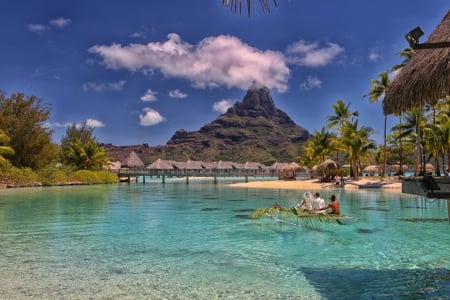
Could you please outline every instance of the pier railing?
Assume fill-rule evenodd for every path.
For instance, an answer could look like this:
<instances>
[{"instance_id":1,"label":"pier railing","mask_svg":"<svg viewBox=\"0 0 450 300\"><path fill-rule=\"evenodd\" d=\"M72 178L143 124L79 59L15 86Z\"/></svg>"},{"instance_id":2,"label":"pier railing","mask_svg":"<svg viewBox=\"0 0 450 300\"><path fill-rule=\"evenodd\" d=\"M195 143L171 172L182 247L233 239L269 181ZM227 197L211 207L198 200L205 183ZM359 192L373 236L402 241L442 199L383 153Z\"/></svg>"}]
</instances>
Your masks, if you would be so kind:
<instances>
[{"instance_id":1,"label":"pier railing","mask_svg":"<svg viewBox=\"0 0 450 300\"><path fill-rule=\"evenodd\" d=\"M177 178L186 177L186 181L188 182L190 177L206 177L214 178L214 182L217 183L217 178L232 177L241 177L247 182L249 177L265 177L282 178L283 174L280 170L272 169L193 169L158 169L136 168L122 168L118 170L111 170L111 172L116 173L121 181L125 182L138 181L141 179L144 183L147 177L153 177L162 178L163 184L166 178ZM305 178L309 176L309 173L301 172L297 172L297 178Z\"/></svg>"}]
</instances>

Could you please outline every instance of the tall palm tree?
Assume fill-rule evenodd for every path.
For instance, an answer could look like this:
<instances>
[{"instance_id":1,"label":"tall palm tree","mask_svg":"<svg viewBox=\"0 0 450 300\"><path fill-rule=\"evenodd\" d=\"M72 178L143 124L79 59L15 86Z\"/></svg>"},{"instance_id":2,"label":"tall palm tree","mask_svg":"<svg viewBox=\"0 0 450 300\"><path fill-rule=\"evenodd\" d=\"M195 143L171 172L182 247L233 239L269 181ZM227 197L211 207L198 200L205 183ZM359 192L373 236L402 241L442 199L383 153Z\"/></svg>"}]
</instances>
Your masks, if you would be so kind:
<instances>
[{"instance_id":1,"label":"tall palm tree","mask_svg":"<svg viewBox=\"0 0 450 300\"><path fill-rule=\"evenodd\" d=\"M392 129L400 131L399 138L410 138L411 142L415 142L416 146L416 153L415 174L418 175L423 172L422 171L423 146L422 142L423 138L423 130L425 123L422 112L421 113L421 108L413 108L412 110L404 114L403 117L404 122L397 124Z\"/></svg>"},{"instance_id":2,"label":"tall palm tree","mask_svg":"<svg viewBox=\"0 0 450 300\"><path fill-rule=\"evenodd\" d=\"M332 106L332 107L334 111L334 115L330 116L327 117L327 129L336 128L338 132L346 123L351 122L353 121L353 117L358 117L360 112L356 111L352 112L350 108L351 103L345 104L344 100L340 99L338 99Z\"/></svg>"},{"instance_id":3,"label":"tall palm tree","mask_svg":"<svg viewBox=\"0 0 450 300\"><path fill-rule=\"evenodd\" d=\"M15 153L13 149L9 146L10 139L8 135L2 130L0 128L0 168L1 168L7 165L7 161L5 157L3 156L8 155L12 155Z\"/></svg>"},{"instance_id":4,"label":"tall palm tree","mask_svg":"<svg viewBox=\"0 0 450 300\"><path fill-rule=\"evenodd\" d=\"M355 180L359 180L359 175L361 172L361 163L363 160L367 162L370 155L370 151L376 148L375 141L370 137L375 131L370 127L362 126L358 129L358 120L346 124L342 129L341 144L348 157L350 163L351 169L351 174Z\"/></svg>"},{"instance_id":5,"label":"tall palm tree","mask_svg":"<svg viewBox=\"0 0 450 300\"><path fill-rule=\"evenodd\" d=\"M384 98L385 93L389 89L390 85L389 71L385 71L379 74L379 79L371 79L371 86L370 90L368 94L364 95L364 97L368 96L371 103L377 102L380 99ZM384 176L386 171L386 163L387 165L386 157L387 145L386 147L387 138L386 140L387 134L387 116L388 115L384 114L384 119L383 142L384 147L383 152L383 161L382 176Z\"/></svg>"},{"instance_id":6,"label":"tall palm tree","mask_svg":"<svg viewBox=\"0 0 450 300\"><path fill-rule=\"evenodd\" d=\"M239 13L242 14L242 0L222 0L222 6L226 7L230 7L234 12L236 12L238 7L239 7ZM270 8L269 1L267 0L260 0L260 3L264 13L270 13ZM251 9L251 0L246 0L247 4L247 11L249 17L250 15ZM277 1L273 0L275 7L277 6Z\"/></svg>"}]
</instances>

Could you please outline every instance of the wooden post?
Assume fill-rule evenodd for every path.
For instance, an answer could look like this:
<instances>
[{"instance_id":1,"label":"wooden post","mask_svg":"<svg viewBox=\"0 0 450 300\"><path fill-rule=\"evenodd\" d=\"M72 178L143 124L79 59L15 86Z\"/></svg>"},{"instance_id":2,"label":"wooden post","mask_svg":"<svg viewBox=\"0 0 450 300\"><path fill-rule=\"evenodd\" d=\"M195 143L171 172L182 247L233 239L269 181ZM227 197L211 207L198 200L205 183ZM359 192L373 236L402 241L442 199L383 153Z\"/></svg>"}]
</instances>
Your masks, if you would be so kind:
<instances>
[{"instance_id":1,"label":"wooden post","mask_svg":"<svg viewBox=\"0 0 450 300\"><path fill-rule=\"evenodd\" d=\"M248 175L246 175L245 178L245 183L248 183Z\"/></svg>"},{"instance_id":2,"label":"wooden post","mask_svg":"<svg viewBox=\"0 0 450 300\"><path fill-rule=\"evenodd\" d=\"M449 221L449 226L450 224L450 200L447 200L448 215Z\"/></svg>"},{"instance_id":3,"label":"wooden post","mask_svg":"<svg viewBox=\"0 0 450 300\"><path fill-rule=\"evenodd\" d=\"M165 184L165 176L163 173L162 178L162 184Z\"/></svg>"},{"instance_id":4,"label":"wooden post","mask_svg":"<svg viewBox=\"0 0 450 300\"><path fill-rule=\"evenodd\" d=\"M186 176L186 184L189 184L189 176Z\"/></svg>"},{"instance_id":5,"label":"wooden post","mask_svg":"<svg viewBox=\"0 0 450 300\"><path fill-rule=\"evenodd\" d=\"M217 176L214 176L214 184L217 184Z\"/></svg>"}]
</instances>

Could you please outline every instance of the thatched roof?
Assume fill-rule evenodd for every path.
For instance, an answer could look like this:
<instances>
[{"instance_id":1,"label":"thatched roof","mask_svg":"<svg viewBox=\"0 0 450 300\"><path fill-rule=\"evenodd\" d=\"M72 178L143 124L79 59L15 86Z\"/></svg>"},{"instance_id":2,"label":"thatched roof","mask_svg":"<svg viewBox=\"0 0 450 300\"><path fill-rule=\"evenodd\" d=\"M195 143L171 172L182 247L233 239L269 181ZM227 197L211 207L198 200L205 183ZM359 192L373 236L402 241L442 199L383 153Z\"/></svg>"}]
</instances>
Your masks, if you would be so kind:
<instances>
[{"instance_id":1,"label":"thatched roof","mask_svg":"<svg viewBox=\"0 0 450 300\"><path fill-rule=\"evenodd\" d=\"M333 160L332 159L328 159L318 165L318 168L322 170L331 169L339 169L339 164Z\"/></svg>"},{"instance_id":2,"label":"thatched roof","mask_svg":"<svg viewBox=\"0 0 450 300\"><path fill-rule=\"evenodd\" d=\"M369 165L362 169L363 172L370 173L376 173L380 172L380 167L376 165Z\"/></svg>"},{"instance_id":3,"label":"thatched roof","mask_svg":"<svg viewBox=\"0 0 450 300\"><path fill-rule=\"evenodd\" d=\"M161 170L174 169L173 161L169 160L163 160L159 158L158 159L148 166L147 165L147 169L156 169Z\"/></svg>"},{"instance_id":4,"label":"thatched roof","mask_svg":"<svg viewBox=\"0 0 450 300\"><path fill-rule=\"evenodd\" d=\"M281 170L284 166L288 164L289 163L281 162L276 162L269 167L269 168L273 170Z\"/></svg>"},{"instance_id":5,"label":"thatched roof","mask_svg":"<svg viewBox=\"0 0 450 300\"><path fill-rule=\"evenodd\" d=\"M186 160L186 165L185 167L186 169L197 170L205 169L204 163L201 161L188 160L187 162Z\"/></svg>"},{"instance_id":6,"label":"thatched roof","mask_svg":"<svg viewBox=\"0 0 450 300\"><path fill-rule=\"evenodd\" d=\"M414 107L420 107L427 103L432 104L448 95L450 88L450 48L437 48L433 49L417 49L415 54L400 71L396 78L392 82L390 87L386 92L383 102L383 109L385 114L397 114L409 110ZM441 22L428 38L425 43L450 42L450 12L449 10Z\"/></svg>"},{"instance_id":7,"label":"thatched roof","mask_svg":"<svg viewBox=\"0 0 450 300\"><path fill-rule=\"evenodd\" d=\"M247 161L244 165L244 169L249 170L260 170L267 169L267 167L262 164L258 162L249 162Z\"/></svg>"},{"instance_id":8,"label":"thatched roof","mask_svg":"<svg viewBox=\"0 0 450 300\"><path fill-rule=\"evenodd\" d=\"M127 158L124 164L125 166L130 167L144 167L144 163L142 161L137 155L134 151L132 151Z\"/></svg>"}]
</instances>

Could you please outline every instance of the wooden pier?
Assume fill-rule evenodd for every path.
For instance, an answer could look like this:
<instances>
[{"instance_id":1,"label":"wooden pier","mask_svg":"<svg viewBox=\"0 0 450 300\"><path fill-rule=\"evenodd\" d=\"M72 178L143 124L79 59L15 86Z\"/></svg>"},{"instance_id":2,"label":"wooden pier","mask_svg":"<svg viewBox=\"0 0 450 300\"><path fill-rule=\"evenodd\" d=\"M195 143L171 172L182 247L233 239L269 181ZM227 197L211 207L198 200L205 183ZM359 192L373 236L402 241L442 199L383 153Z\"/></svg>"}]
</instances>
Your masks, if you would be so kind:
<instances>
[{"instance_id":1,"label":"wooden pier","mask_svg":"<svg viewBox=\"0 0 450 300\"><path fill-rule=\"evenodd\" d=\"M167 178L185 178L188 185L189 181L189 178L212 178L214 183L217 184L218 178L237 177L243 178L246 183L249 177L274 177L279 178L279 172L275 172L271 170L244 170L240 169L234 170L201 170L179 169L156 170L154 169L128 168L122 168L116 172L121 182L139 182L139 178L144 183L146 182L146 178L160 178L162 183L164 184Z\"/></svg>"}]
</instances>

